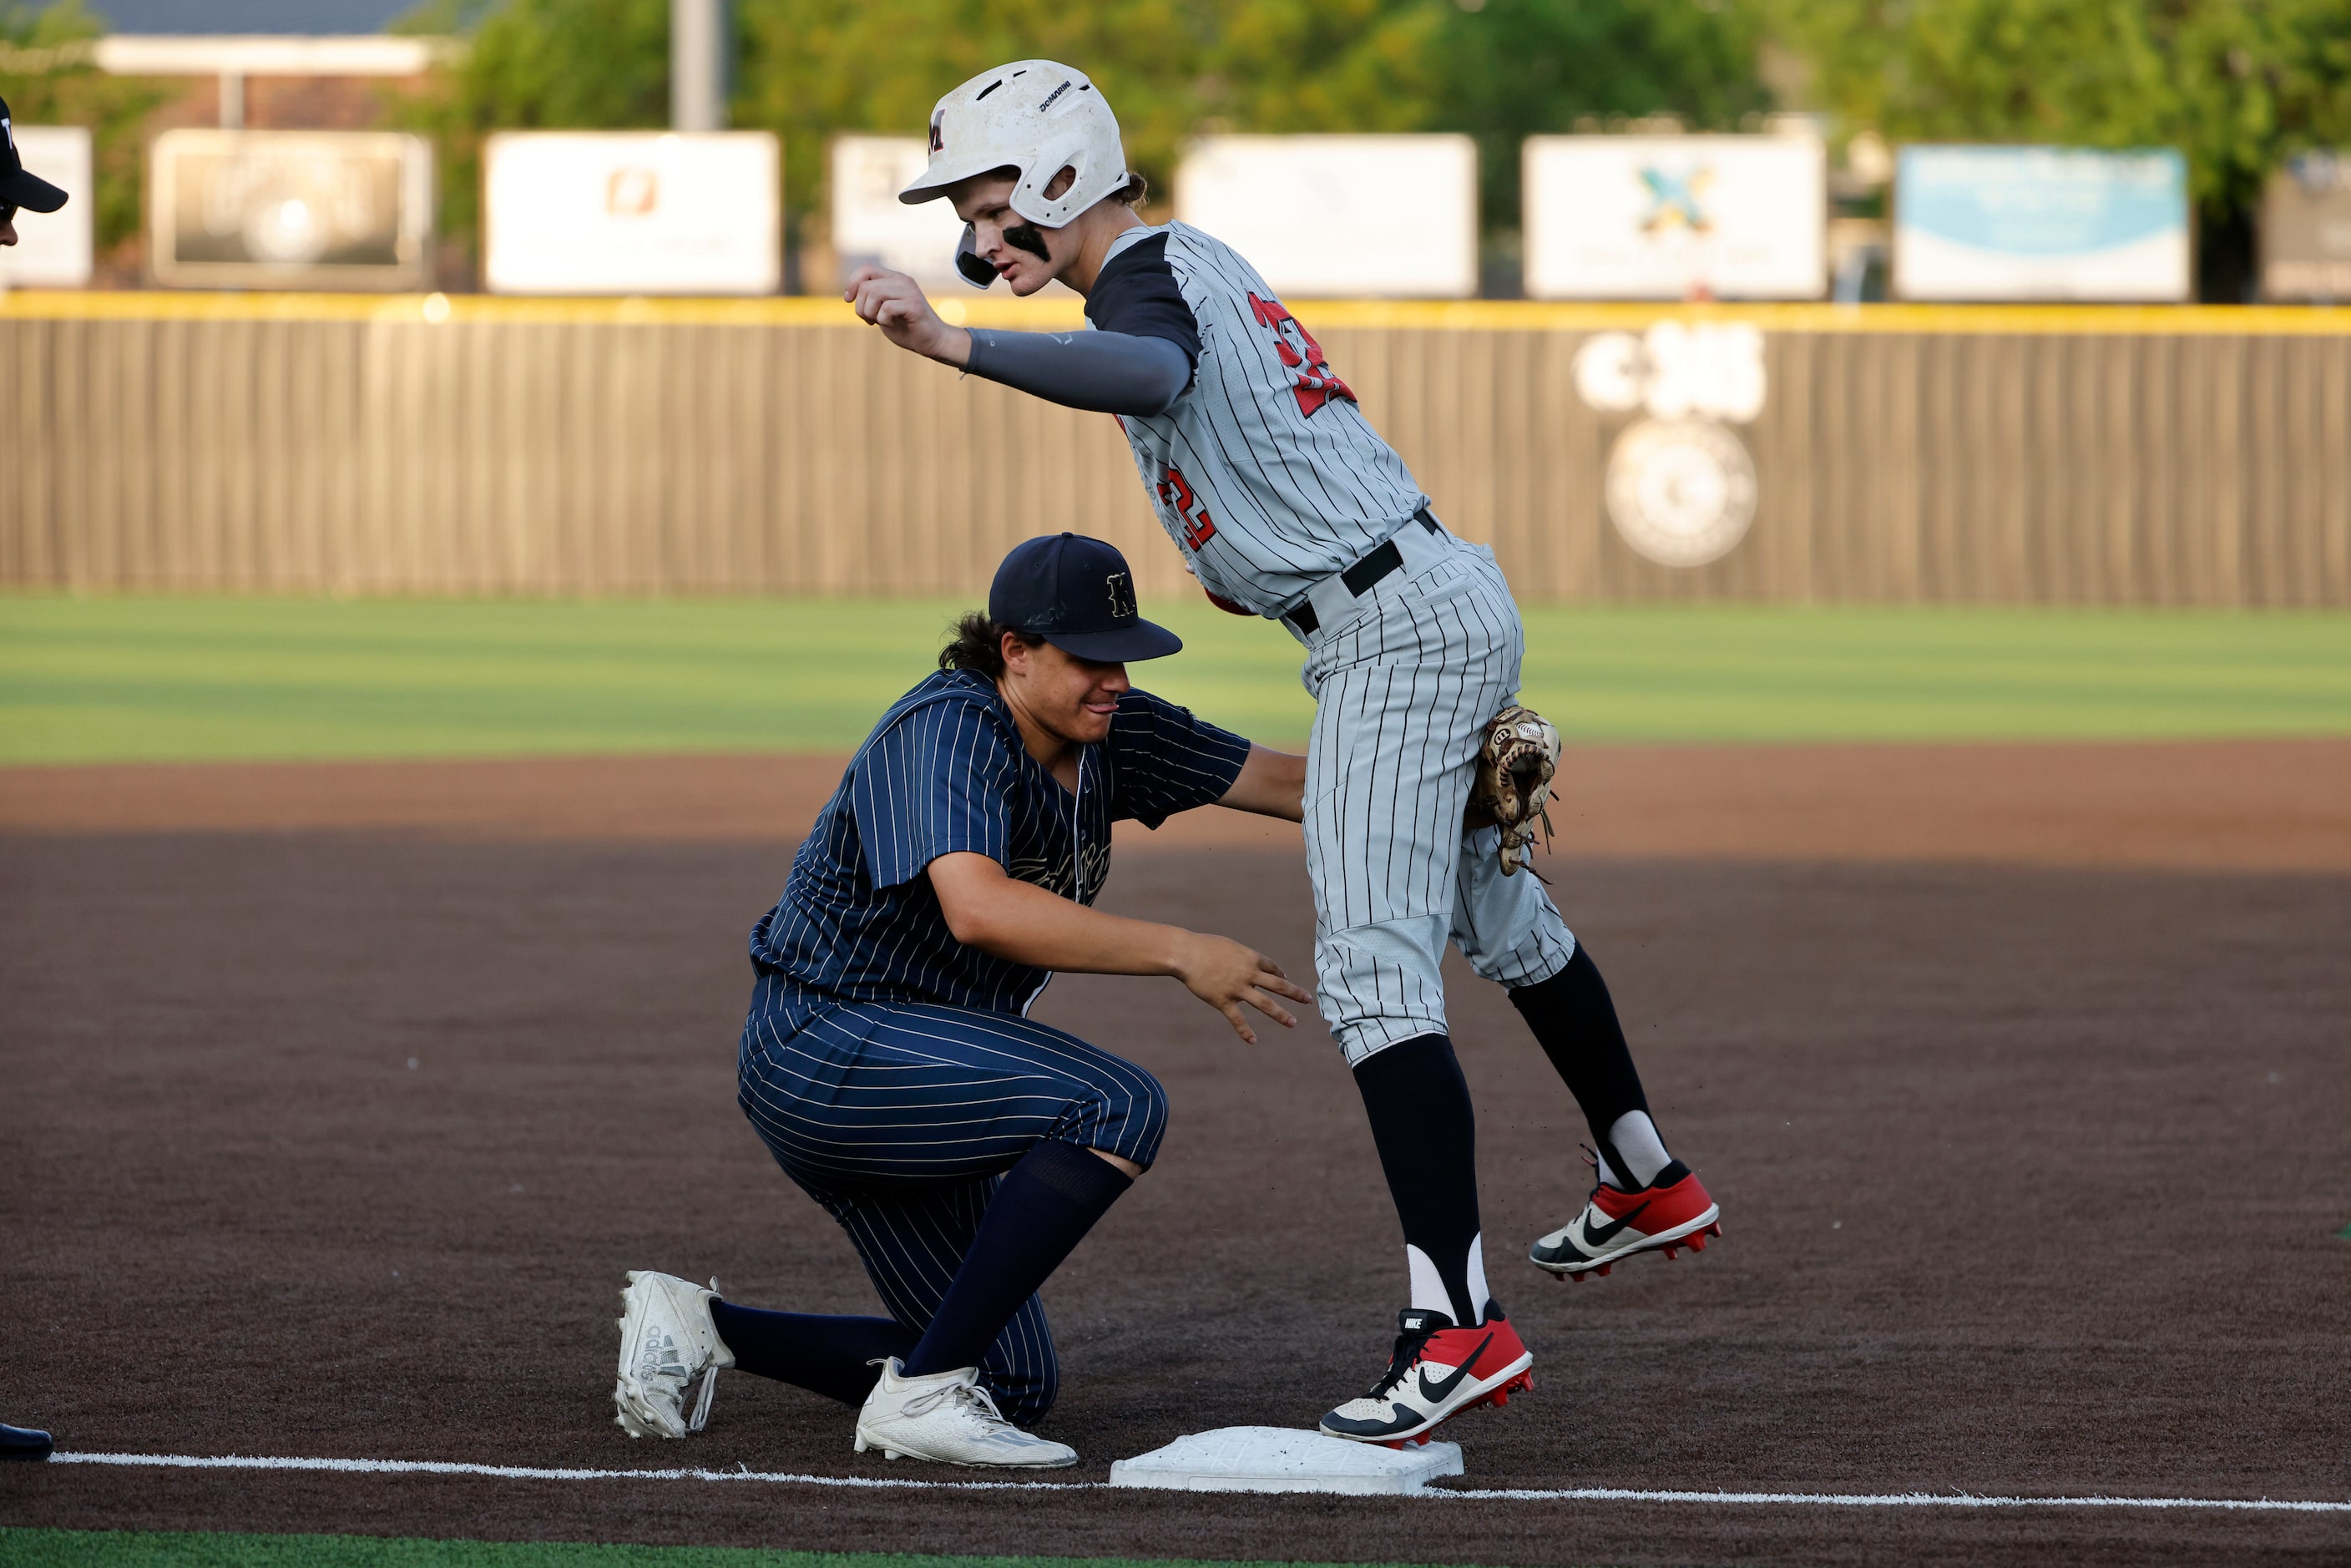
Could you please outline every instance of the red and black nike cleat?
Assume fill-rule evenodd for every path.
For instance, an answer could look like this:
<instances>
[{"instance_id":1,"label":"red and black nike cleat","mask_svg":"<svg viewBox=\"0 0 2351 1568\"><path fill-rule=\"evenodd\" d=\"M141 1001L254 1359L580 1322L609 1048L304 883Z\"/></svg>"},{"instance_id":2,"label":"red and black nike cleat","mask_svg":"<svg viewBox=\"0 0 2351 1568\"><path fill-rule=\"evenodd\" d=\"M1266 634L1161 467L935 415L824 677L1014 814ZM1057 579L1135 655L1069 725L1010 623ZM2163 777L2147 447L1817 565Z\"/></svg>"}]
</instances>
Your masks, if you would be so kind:
<instances>
[{"instance_id":1,"label":"red and black nike cleat","mask_svg":"<svg viewBox=\"0 0 2351 1568\"><path fill-rule=\"evenodd\" d=\"M1425 1439L1436 1427L1463 1411L1483 1406L1507 1406L1510 1394L1531 1391L1531 1357L1496 1302L1488 1301L1482 1322L1473 1327L1457 1327L1446 1313L1409 1308L1399 1314L1399 1332L1387 1372L1371 1390L1324 1415L1320 1429L1328 1435L1396 1448Z\"/></svg>"},{"instance_id":2,"label":"red and black nike cleat","mask_svg":"<svg viewBox=\"0 0 2351 1568\"><path fill-rule=\"evenodd\" d=\"M1530 1251L1531 1261L1553 1274L1580 1281L1592 1272L1605 1276L1617 1260L1655 1249L1671 1260L1683 1248L1701 1252L1708 1238L1721 1236L1718 1207L1696 1176L1677 1160L1660 1172L1656 1184L1637 1191L1625 1191L1605 1184L1595 1186L1583 1212L1569 1224L1537 1241Z\"/></svg>"}]
</instances>

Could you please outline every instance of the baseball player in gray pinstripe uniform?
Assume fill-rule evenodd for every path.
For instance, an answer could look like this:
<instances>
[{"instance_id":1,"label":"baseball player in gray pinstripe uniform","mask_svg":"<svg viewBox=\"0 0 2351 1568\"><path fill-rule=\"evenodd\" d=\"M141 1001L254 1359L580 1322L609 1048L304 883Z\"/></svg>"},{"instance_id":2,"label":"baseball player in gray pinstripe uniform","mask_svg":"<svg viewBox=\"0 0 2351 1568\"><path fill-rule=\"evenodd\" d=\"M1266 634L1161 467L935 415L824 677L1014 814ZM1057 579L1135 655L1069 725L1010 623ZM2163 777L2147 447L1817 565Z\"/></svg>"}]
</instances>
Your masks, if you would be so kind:
<instances>
[{"instance_id":1,"label":"baseball player in gray pinstripe uniform","mask_svg":"<svg viewBox=\"0 0 2351 1568\"><path fill-rule=\"evenodd\" d=\"M1577 1218L1533 1245L1533 1263L1579 1280L1637 1251L1702 1248L1719 1216L1699 1180L1664 1146L1604 981L1534 876L1523 875L1467 810L1490 723L1516 701L1524 639L1515 602L1490 551L1447 532L1401 457L1374 431L1322 348L1244 257L1184 224L1145 226L1134 211L1144 185L1127 171L1114 116L1081 72L1033 59L983 72L941 99L930 121L930 165L901 200L950 199L967 225L957 264L977 282L1000 277L1023 296L1057 278L1085 297L1089 332L1021 333L947 327L909 277L868 267L852 277L845 297L896 345L1059 402L1116 415L1160 519L1207 594L1225 608L1280 622L1306 648L1303 681L1317 701L1306 780L1304 837L1317 909L1318 1001L1355 1075L1405 1235L1411 1296L1387 1369L1366 1394L1324 1414L1323 1431L1390 1445L1417 1439L1451 1416L1530 1386L1531 1358L1489 1293L1483 1267L1470 1100L1448 1036L1438 964L1449 939L1482 977L1504 984L1588 1119L1598 1179Z\"/></svg>"}]
</instances>

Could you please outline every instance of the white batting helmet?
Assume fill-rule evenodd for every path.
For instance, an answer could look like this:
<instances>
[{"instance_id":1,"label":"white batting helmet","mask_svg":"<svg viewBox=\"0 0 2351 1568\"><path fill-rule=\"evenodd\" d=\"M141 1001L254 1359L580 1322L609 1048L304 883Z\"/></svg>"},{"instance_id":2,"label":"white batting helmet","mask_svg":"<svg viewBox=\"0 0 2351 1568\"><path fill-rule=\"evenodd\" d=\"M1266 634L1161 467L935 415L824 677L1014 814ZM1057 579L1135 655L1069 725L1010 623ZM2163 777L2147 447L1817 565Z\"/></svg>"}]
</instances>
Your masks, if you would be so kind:
<instances>
[{"instance_id":1,"label":"white batting helmet","mask_svg":"<svg viewBox=\"0 0 2351 1568\"><path fill-rule=\"evenodd\" d=\"M929 120L929 164L918 180L900 193L900 201L913 205L946 195L947 185L1008 166L1020 172L1008 204L1017 214L1036 225L1057 229L1125 185L1129 178L1116 120L1102 95L1083 73L1052 61L1032 59L1008 64L975 77L939 99ZM1049 200L1043 193L1061 168L1074 171L1073 183L1060 197Z\"/></svg>"}]
</instances>

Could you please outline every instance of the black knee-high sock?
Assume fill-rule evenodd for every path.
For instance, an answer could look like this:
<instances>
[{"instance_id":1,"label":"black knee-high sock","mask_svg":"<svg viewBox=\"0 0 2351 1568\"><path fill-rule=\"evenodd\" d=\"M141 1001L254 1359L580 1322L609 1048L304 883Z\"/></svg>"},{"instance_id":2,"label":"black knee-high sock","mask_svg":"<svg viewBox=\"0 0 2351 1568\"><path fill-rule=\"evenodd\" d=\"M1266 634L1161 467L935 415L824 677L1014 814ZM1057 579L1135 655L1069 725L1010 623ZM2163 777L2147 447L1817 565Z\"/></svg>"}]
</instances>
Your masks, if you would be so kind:
<instances>
[{"instance_id":1,"label":"black knee-high sock","mask_svg":"<svg viewBox=\"0 0 2351 1568\"><path fill-rule=\"evenodd\" d=\"M893 1318L817 1315L756 1310L713 1299L710 1312L720 1337L734 1354L737 1369L789 1383L851 1405L862 1405L878 1377L878 1369L869 1364L883 1357L907 1355L918 1336Z\"/></svg>"},{"instance_id":2,"label":"black knee-high sock","mask_svg":"<svg viewBox=\"0 0 2351 1568\"><path fill-rule=\"evenodd\" d=\"M1614 1128L1627 1113L1650 1113L1646 1099L1610 994L1584 944L1579 940L1568 966L1548 980L1510 990L1510 997L1584 1114L1598 1152L1620 1185L1644 1186L1659 1174L1660 1141L1653 1151L1635 1151L1631 1164L1612 1140Z\"/></svg>"},{"instance_id":3,"label":"black knee-high sock","mask_svg":"<svg viewBox=\"0 0 2351 1568\"><path fill-rule=\"evenodd\" d=\"M1450 1301L1454 1322L1472 1326L1483 1318L1483 1266L1478 1257L1480 1229L1475 1166L1474 1114L1467 1085L1447 1035L1430 1034L1387 1046L1353 1069L1408 1248L1416 1249L1434 1265Z\"/></svg>"},{"instance_id":4,"label":"black knee-high sock","mask_svg":"<svg viewBox=\"0 0 2351 1568\"><path fill-rule=\"evenodd\" d=\"M1008 1172L990 1201L968 1251L928 1328L904 1361L909 1375L935 1374L976 1365L1025 1301L1036 1292L1133 1180L1087 1148L1056 1140L1039 1144Z\"/></svg>"}]
</instances>

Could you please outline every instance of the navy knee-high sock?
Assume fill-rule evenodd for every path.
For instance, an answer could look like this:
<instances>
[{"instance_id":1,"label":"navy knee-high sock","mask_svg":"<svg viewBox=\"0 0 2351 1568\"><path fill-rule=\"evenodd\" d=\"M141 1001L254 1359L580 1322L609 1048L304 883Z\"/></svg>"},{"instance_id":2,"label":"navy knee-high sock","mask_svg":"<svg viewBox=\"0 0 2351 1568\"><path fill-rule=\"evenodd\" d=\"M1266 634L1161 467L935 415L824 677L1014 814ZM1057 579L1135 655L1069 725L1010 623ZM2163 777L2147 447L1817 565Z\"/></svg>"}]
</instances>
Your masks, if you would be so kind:
<instances>
[{"instance_id":1,"label":"navy knee-high sock","mask_svg":"<svg viewBox=\"0 0 2351 1568\"><path fill-rule=\"evenodd\" d=\"M862 1406L878 1378L878 1368L868 1364L885 1357L906 1355L918 1336L892 1318L803 1314L750 1309L716 1299L709 1303L714 1323L740 1370L795 1385L844 1403Z\"/></svg>"},{"instance_id":2,"label":"navy knee-high sock","mask_svg":"<svg viewBox=\"0 0 2351 1568\"><path fill-rule=\"evenodd\" d=\"M1450 1305L1446 1310L1457 1324L1473 1325L1482 1322L1486 1299L1475 1166L1474 1114L1468 1091L1447 1035L1429 1034L1384 1047L1353 1069L1409 1252L1415 1249L1433 1266ZM1424 1301L1416 1281L1414 1307L1436 1307L1434 1301Z\"/></svg>"},{"instance_id":3,"label":"navy knee-high sock","mask_svg":"<svg viewBox=\"0 0 2351 1568\"><path fill-rule=\"evenodd\" d=\"M1636 1188L1673 1174L1674 1166L1657 1133L1612 998L1583 942L1578 941L1569 965L1548 980L1510 990L1510 997L1583 1113L1604 1166L1603 1176L1622 1186ZM1625 1117L1636 1113L1638 1121L1620 1126Z\"/></svg>"},{"instance_id":4,"label":"navy knee-high sock","mask_svg":"<svg viewBox=\"0 0 2351 1568\"><path fill-rule=\"evenodd\" d=\"M1059 1140L1040 1143L1008 1171L992 1197L971 1245L929 1326L904 1361L907 1375L935 1374L977 1365L1018 1310L1044 1283L1133 1180L1091 1150Z\"/></svg>"}]
</instances>

